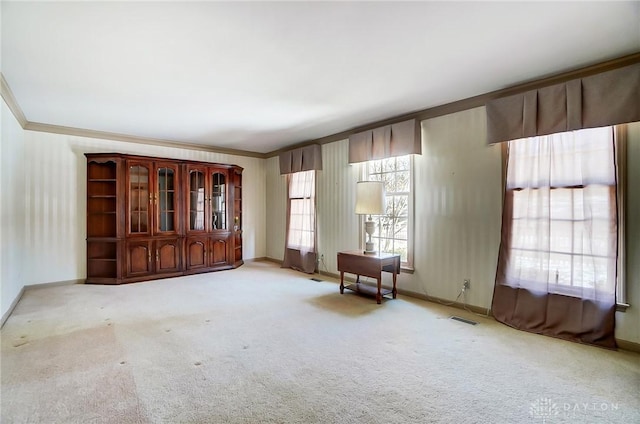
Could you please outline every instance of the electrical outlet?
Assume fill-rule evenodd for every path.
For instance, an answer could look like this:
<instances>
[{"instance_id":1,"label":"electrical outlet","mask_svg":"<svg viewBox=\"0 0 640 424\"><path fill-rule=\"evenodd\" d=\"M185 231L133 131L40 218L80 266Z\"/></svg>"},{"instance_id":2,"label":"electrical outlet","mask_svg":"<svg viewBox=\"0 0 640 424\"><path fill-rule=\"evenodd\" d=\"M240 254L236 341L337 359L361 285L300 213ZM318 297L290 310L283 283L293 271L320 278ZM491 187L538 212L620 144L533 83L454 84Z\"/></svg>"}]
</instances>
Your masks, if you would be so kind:
<instances>
[{"instance_id":1,"label":"electrical outlet","mask_svg":"<svg viewBox=\"0 0 640 424\"><path fill-rule=\"evenodd\" d=\"M463 287L465 290L469 290L470 288L470 279L464 279L463 282Z\"/></svg>"}]
</instances>

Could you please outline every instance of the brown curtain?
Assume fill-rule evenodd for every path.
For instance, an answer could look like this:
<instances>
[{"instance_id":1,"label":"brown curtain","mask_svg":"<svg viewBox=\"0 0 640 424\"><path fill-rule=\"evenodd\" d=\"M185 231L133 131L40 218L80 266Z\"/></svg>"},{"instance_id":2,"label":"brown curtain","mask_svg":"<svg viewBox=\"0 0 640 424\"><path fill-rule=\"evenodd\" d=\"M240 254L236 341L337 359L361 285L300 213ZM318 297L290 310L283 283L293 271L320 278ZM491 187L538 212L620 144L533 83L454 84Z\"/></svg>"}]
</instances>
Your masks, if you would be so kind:
<instances>
[{"instance_id":1,"label":"brown curtain","mask_svg":"<svg viewBox=\"0 0 640 424\"><path fill-rule=\"evenodd\" d=\"M490 101L486 104L487 120L487 140L490 144L539 135L546 135L560 132L640 121L640 63L547 87Z\"/></svg>"},{"instance_id":2,"label":"brown curtain","mask_svg":"<svg viewBox=\"0 0 640 424\"><path fill-rule=\"evenodd\" d=\"M509 143L501 242L492 309L495 319L515 328L579 342L615 348L614 330L615 326L617 255L617 226L616 169L613 127L605 127L517 140Z\"/></svg>"},{"instance_id":3,"label":"brown curtain","mask_svg":"<svg viewBox=\"0 0 640 424\"><path fill-rule=\"evenodd\" d=\"M288 197L287 206L287 226L286 243L283 267L292 268L307 273L314 273L317 265L316 232L315 170L287 174Z\"/></svg>"},{"instance_id":4,"label":"brown curtain","mask_svg":"<svg viewBox=\"0 0 640 424\"><path fill-rule=\"evenodd\" d=\"M280 175L312 170L322 170L322 157L321 146L317 144L306 146L280 153L279 157Z\"/></svg>"},{"instance_id":5,"label":"brown curtain","mask_svg":"<svg viewBox=\"0 0 640 424\"><path fill-rule=\"evenodd\" d=\"M321 145L313 144L284 152L279 155L280 175L286 174L287 182L287 227L285 252L282 266L310 273L315 272L317 262L316 241L316 234L315 171L322 170L322 154Z\"/></svg>"},{"instance_id":6,"label":"brown curtain","mask_svg":"<svg viewBox=\"0 0 640 424\"><path fill-rule=\"evenodd\" d=\"M417 136L419 133L418 122L413 119L354 134L349 137L349 163L354 163L400 156L411 154L421 154L421 138Z\"/></svg>"}]
</instances>

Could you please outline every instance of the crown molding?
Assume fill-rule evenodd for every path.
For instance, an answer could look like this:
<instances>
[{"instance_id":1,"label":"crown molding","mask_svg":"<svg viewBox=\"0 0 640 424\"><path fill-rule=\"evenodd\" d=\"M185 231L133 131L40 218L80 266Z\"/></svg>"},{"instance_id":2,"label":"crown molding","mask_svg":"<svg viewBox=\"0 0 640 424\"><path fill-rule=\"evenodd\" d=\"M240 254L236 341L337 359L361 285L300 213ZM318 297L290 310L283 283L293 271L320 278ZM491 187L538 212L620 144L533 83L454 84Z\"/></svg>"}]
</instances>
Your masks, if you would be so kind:
<instances>
[{"instance_id":1,"label":"crown molding","mask_svg":"<svg viewBox=\"0 0 640 424\"><path fill-rule=\"evenodd\" d=\"M22 110L16 100L3 74L0 71L0 93L2 97L16 119L23 129L28 122Z\"/></svg>"},{"instance_id":2,"label":"crown molding","mask_svg":"<svg viewBox=\"0 0 640 424\"><path fill-rule=\"evenodd\" d=\"M100 139L158 146L202 151L240 156L260 158L265 158L265 154L261 153L234 149L230 149L191 143L187 143L169 140L142 137L108 132L70 127L34 122L27 122L24 128L26 130L90 138Z\"/></svg>"},{"instance_id":3,"label":"crown molding","mask_svg":"<svg viewBox=\"0 0 640 424\"><path fill-rule=\"evenodd\" d=\"M565 82L573 79L585 77L630 65L640 62L640 51L632 54L592 65L540 78L483 94L434 107L412 112L405 114L370 123L345 131L317 139L304 141L291 146L266 153L265 157L269 158L276 156L285 151L313 144L325 144L347 139L353 134L412 119L420 121L484 106L489 101L498 98L521 93L531 90Z\"/></svg>"}]
</instances>

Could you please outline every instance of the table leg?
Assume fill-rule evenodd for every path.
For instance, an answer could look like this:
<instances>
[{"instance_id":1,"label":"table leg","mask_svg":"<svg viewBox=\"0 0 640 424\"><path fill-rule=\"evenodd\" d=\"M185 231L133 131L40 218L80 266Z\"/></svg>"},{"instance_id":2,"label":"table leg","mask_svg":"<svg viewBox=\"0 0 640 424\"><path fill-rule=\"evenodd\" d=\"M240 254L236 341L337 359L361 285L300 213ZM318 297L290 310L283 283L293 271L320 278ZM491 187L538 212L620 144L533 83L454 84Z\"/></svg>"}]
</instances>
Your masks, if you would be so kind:
<instances>
[{"instance_id":1,"label":"table leg","mask_svg":"<svg viewBox=\"0 0 640 424\"><path fill-rule=\"evenodd\" d=\"M381 277L378 277L377 280L377 291L376 298L377 304L381 304L381 298L382 300L381 291Z\"/></svg>"},{"instance_id":2,"label":"table leg","mask_svg":"<svg viewBox=\"0 0 640 424\"><path fill-rule=\"evenodd\" d=\"M393 286L392 295L393 299L396 299L397 295L397 291L396 286L397 276L400 272L400 259L398 258L395 262L395 268L393 273L392 274Z\"/></svg>"},{"instance_id":3,"label":"table leg","mask_svg":"<svg viewBox=\"0 0 640 424\"><path fill-rule=\"evenodd\" d=\"M344 278L344 271L341 271L340 274L340 294L343 294L344 292L344 282L343 284Z\"/></svg>"},{"instance_id":4,"label":"table leg","mask_svg":"<svg viewBox=\"0 0 640 424\"><path fill-rule=\"evenodd\" d=\"M393 286L392 295L393 299L396 299L397 294L396 283L396 277L397 275L394 271L393 275L392 280L393 278Z\"/></svg>"}]
</instances>

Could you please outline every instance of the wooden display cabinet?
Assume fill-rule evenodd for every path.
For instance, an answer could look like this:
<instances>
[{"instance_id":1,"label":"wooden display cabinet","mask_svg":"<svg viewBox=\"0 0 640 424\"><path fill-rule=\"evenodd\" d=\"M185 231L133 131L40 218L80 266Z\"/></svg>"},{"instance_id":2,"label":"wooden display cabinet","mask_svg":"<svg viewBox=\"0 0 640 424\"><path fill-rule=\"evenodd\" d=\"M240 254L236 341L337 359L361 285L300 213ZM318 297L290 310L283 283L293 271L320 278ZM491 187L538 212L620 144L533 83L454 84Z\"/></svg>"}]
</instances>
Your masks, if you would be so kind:
<instances>
[{"instance_id":1,"label":"wooden display cabinet","mask_svg":"<svg viewBox=\"0 0 640 424\"><path fill-rule=\"evenodd\" d=\"M233 165L217 164L111 153L87 154L87 283L117 284L233 268L242 265L241 200L241 182L242 168Z\"/></svg>"}]
</instances>

